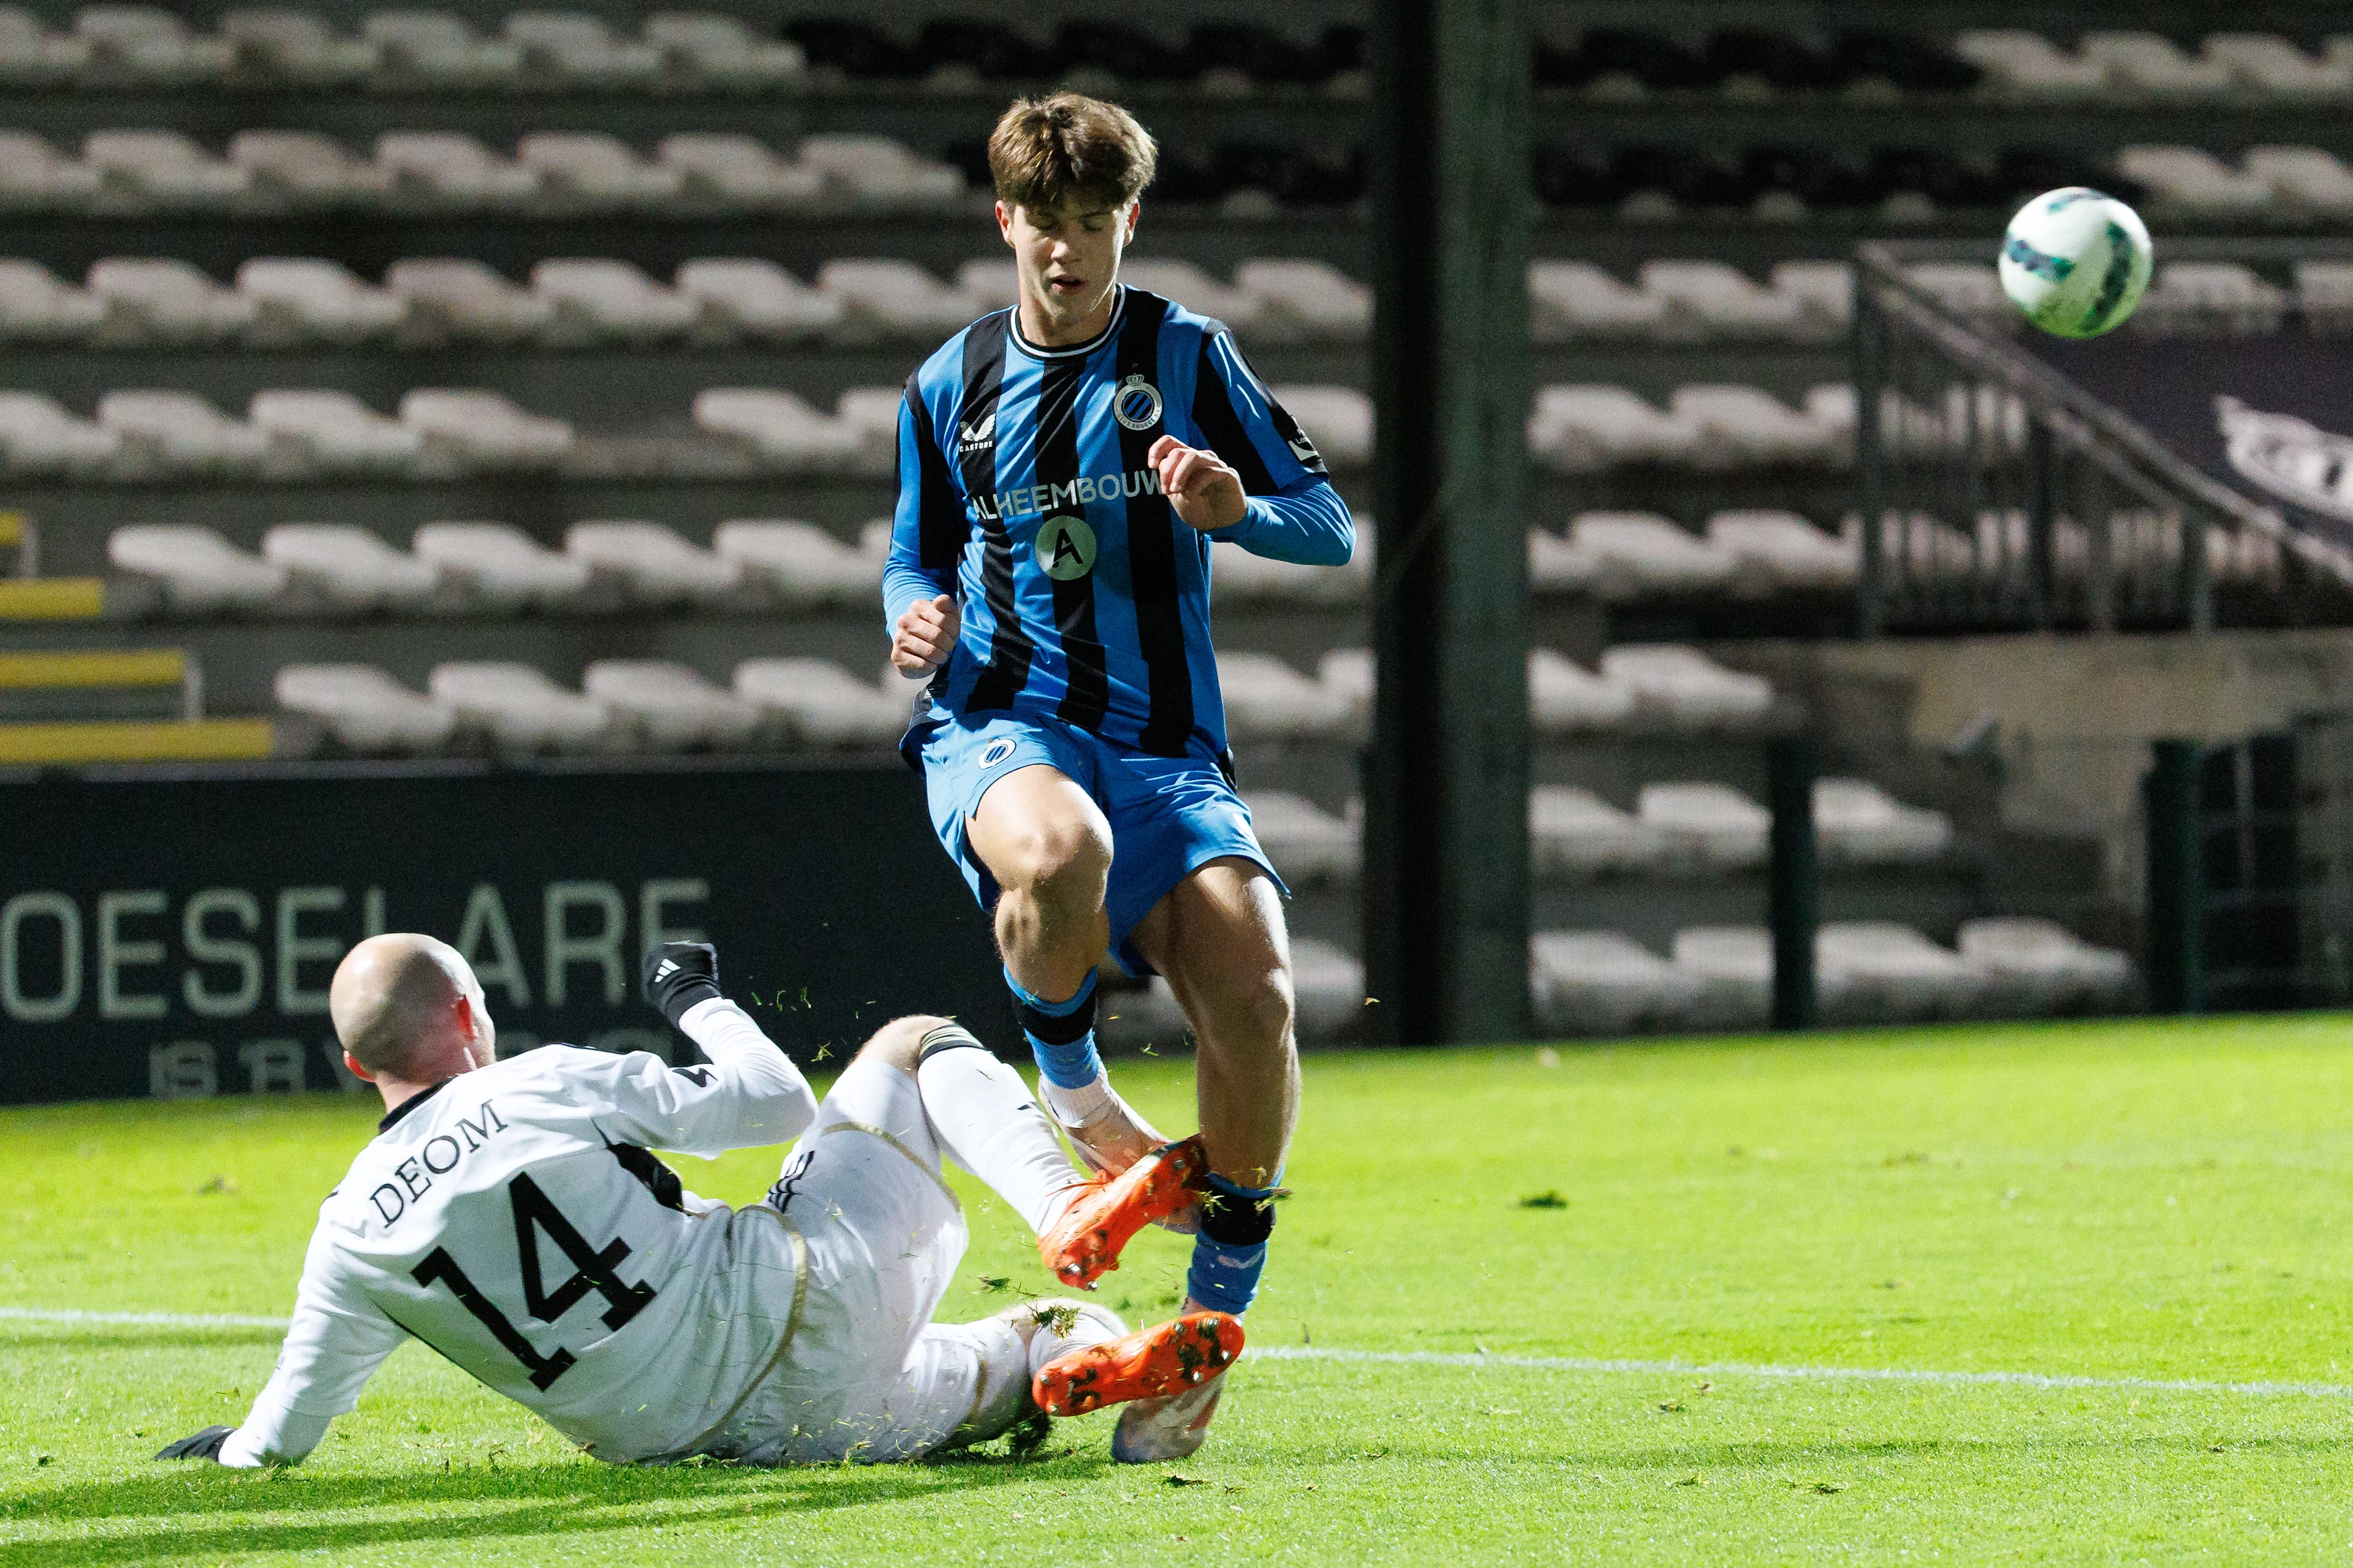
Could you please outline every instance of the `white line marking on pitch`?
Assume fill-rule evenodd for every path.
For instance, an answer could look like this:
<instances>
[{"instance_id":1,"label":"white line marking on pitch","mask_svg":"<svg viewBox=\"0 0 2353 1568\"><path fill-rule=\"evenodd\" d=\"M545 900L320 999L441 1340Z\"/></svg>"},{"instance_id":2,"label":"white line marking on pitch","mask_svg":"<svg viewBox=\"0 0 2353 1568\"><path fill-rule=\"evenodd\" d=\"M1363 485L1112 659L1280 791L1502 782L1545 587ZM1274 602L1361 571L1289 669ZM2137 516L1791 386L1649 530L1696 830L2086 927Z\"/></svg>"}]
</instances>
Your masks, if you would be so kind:
<instances>
[{"instance_id":1,"label":"white line marking on pitch","mask_svg":"<svg viewBox=\"0 0 2353 1568\"><path fill-rule=\"evenodd\" d=\"M2315 1382L2235 1382L2054 1374L1999 1371L1954 1371L1532 1356L1480 1352L1374 1352L1309 1346L1258 1346L1245 1352L1253 1359L1541 1371L1594 1374L1699 1375L1808 1381L1894 1382L1951 1386L1988 1385L2053 1390L2104 1390L2353 1399L2353 1386ZM288 1328L289 1319L264 1316L0 1308L0 1321L131 1326Z\"/></svg>"},{"instance_id":2,"label":"white line marking on pitch","mask_svg":"<svg viewBox=\"0 0 2353 1568\"><path fill-rule=\"evenodd\" d=\"M1488 1367L1585 1373L1708 1375L1812 1381L1880 1381L1946 1385L2008 1385L2052 1390L2067 1389L2233 1394L2245 1395L2353 1398L2353 1386L2322 1383L2233 1382L2044 1374L2016 1372L1975 1372L1524 1356L1483 1353L1417 1352L1385 1352L1295 1346L1250 1347L1245 1356L1261 1359L1454 1367Z\"/></svg>"}]
</instances>

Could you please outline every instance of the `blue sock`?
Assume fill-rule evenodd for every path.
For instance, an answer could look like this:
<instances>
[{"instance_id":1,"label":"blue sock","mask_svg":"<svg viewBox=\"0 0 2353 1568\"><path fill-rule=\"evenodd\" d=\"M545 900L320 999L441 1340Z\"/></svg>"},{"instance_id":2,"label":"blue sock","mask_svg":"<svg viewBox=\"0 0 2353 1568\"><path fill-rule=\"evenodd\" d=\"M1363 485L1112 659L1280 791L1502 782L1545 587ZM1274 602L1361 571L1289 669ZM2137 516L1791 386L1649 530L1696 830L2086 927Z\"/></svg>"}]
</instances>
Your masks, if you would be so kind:
<instances>
[{"instance_id":1,"label":"blue sock","mask_svg":"<svg viewBox=\"0 0 2353 1568\"><path fill-rule=\"evenodd\" d=\"M1103 1073L1094 1039L1096 1007L1096 974L1092 969L1072 998L1050 1003L1026 990L1007 969L1005 978L1014 998L1022 1028L1042 1076L1050 1085L1066 1089L1082 1089Z\"/></svg>"},{"instance_id":2,"label":"blue sock","mask_svg":"<svg viewBox=\"0 0 2353 1568\"><path fill-rule=\"evenodd\" d=\"M1202 1215L1187 1277L1187 1295L1201 1307L1239 1316L1246 1312L1257 1294L1275 1216L1272 1188L1246 1188L1212 1173L1206 1178L1215 1195L1202 1204Z\"/></svg>"}]
</instances>

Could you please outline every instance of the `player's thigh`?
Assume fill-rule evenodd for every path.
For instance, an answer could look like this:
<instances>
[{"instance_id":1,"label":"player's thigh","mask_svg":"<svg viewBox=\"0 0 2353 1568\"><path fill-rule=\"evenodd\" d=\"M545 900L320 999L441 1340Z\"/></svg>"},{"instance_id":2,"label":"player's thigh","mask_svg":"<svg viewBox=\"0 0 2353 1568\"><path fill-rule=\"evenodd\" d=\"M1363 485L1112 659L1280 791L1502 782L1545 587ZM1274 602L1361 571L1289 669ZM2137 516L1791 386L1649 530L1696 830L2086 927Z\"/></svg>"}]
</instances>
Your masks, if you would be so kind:
<instances>
[{"instance_id":1,"label":"player's thigh","mask_svg":"<svg viewBox=\"0 0 2353 1568\"><path fill-rule=\"evenodd\" d=\"M1113 830L1103 810L1082 784L1063 768L1035 763L1004 774L984 792L971 814L966 831L971 849L1001 887L1028 887L1075 870L1099 876L1113 858Z\"/></svg>"},{"instance_id":2,"label":"player's thigh","mask_svg":"<svg viewBox=\"0 0 2353 1568\"><path fill-rule=\"evenodd\" d=\"M1288 1009L1291 996L1290 959L1280 884L1264 867L1247 858L1232 856L1213 859L1187 873L1135 926L1129 941L1168 983L1180 1000L1260 1010Z\"/></svg>"}]
</instances>

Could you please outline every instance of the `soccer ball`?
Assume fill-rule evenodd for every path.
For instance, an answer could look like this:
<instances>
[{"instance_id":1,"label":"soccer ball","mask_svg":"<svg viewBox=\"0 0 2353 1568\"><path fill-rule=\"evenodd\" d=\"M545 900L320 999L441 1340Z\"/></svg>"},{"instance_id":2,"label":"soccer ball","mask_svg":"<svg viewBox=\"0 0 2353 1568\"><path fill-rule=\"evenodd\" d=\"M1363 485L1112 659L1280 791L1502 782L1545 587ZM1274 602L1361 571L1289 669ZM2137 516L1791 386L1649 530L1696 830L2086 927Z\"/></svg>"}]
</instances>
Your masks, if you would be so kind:
<instances>
[{"instance_id":1,"label":"soccer ball","mask_svg":"<svg viewBox=\"0 0 2353 1568\"><path fill-rule=\"evenodd\" d=\"M2089 187L2067 187L2037 196L2021 207L2010 222L1998 264L2002 289L2031 322L2047 331L2067 338L2090 338L2113 329L2132 314L2151 279L2153 261L2151 240L2140 216L2124 203Z\"/></svg>"}]
</instances>

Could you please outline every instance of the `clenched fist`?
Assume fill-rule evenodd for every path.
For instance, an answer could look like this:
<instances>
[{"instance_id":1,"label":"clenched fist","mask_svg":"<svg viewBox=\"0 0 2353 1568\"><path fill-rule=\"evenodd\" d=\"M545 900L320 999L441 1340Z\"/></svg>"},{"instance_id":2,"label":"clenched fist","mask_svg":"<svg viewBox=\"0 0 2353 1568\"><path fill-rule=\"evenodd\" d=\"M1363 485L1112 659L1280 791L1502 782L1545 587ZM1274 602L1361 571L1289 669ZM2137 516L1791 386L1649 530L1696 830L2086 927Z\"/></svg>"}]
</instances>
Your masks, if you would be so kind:
<instances>
[{"instance_id":1,"label":"clenched fist","mask_svg":"<svg viewBox=\"0 0 2353 1568\"><path fill-rule=\"evenodd\" d=\"M898 619L890 655L892 665L903 674L911 677L927 674L948 658L960 636L960 611L955 596L943 594L928 601L917 601Z\"/></svg>"},{"instance_id":2,"label":"clenched fist","mask_svg":"<svg viewBox=\"0 0 2353 1568\"><path fill-rule=\"evenodd\" d=\"M1213 452L1187 447L1172 437L1164 435L1151 447L1146 458L1158 471L1161 488L1180 520L1199 531L1213 531L1234 526L1245 516L1246 498L1239 473Z\"/></svg>"}]
</instances>

